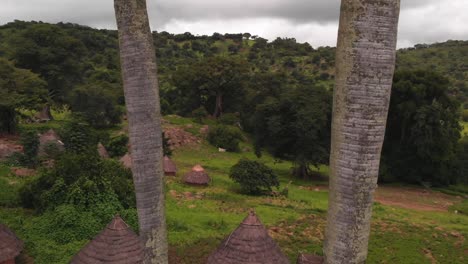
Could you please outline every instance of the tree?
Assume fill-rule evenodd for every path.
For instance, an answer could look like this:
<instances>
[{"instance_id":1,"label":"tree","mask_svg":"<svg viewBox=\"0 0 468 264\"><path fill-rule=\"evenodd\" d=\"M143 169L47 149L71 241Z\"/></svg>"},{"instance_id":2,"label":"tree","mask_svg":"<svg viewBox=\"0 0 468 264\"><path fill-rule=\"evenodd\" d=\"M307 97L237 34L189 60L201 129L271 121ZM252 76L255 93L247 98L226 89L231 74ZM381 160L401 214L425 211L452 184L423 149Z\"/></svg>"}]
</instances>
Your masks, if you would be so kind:
<instances>
[{"instance_id":1,"label":"tree","mask_svg":"<svg viewBox=\"0 0 468 264\"><path fill-rule=\"evenodd\" d=\"M34 110L41 108L48 98L48 95L45 82L37 75L28 70L16 68L12 63L0 57L0 127L0 131L11 133L15 132L17 123L16 116L16 109L19 108Z\"/></svg>"},{"instance_id":2,"label":"tree","mask_svg":"<svg viewBox=\"0 0 468 264\"><path fill-rule=\"evenodd\" d=\"M263 103L258 105L255 113L254 126L255 147L258 155L260 154L260 148L265 147L274 157L293 161L295 165L294 174L299 177L305 178L310 175L310 165L318 166L320 164L326 163L329 153L331 93L325 89L321 87L306 85L302 85L297 88L291 88L282 93L278 98L270 98Z\"/></svg>"},{"instance_id":3,"label":"tree","mask_svg":"<svg viewBox=\"0 0 468 264\"><path fill-rule=\"evenodd\" d=\"M377 185L380 157L385 131L386 119L388 111L393 74L394 73L398 22L400 4L400 0L361 0L357 1L343 0L341 4L339 31L336 55L336 76L334 94L330 161L329 204L324 249L325 263L366 263L374 191Z\"/></svg>"},{"instance_id":4,"label":"tree","mask_svg":"<svg viewBox=\"0 0 468 264\"><path fill-rule=\"evenodd\" d=\"M129 128L130 141L133 165L132 170L136 196L140 234L145 246L145 258L144 263L168 263L168 252L166 222L165 217L163 170L163 148L159 93L155 53L148 18L145 0L114 0L115 10L119 34L121 64Z\"/></svg>"},{"instance_id":5,"label":"tree","mask_svg":"<svg viewBox=\"0 0 468 264\"><path fill-rule=\"evenodd\" d=\"M89 122L94 128L103 128L110 127L119 123L120 123L121 111L118 105L118 96L112 91L116 88L111 83L105 82L96 82L80 86L74 89L73 90L70 97L71 106L73 111L82 114L88 123Z\"/></svg>"},{"instance_id":6,"label":"tree","mask_svg":"<svg viewBox=\"0 0 468 264\"><path fill-rule=\"evenodd\" d=\"M461 127L459 123L460 118L459 111L460 104L450 94L450 83L446 78L434 72L417 70L419 71L399 71L395 74L392 91L386 134L382 154L384 158L385 170L381 170L384 181L395 179L411 183L429 182L434 185L446 185L456 183L457 179L456 174L452 170L459 140Z\"/></svg>"}]
</instances>

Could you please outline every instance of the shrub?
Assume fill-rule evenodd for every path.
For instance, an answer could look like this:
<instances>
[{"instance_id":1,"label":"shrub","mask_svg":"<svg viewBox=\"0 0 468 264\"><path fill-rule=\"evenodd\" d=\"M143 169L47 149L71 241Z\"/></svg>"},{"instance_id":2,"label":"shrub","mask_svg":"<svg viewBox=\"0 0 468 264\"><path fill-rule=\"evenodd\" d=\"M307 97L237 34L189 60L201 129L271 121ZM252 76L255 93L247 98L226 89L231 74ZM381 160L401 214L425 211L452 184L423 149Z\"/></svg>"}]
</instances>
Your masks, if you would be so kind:
<instances>
[{"instance_id":1,"label":"shrub","mask_svg":"<svg viewBox=\"0 0 468 264\"><path fill-rule=\"evenodd\" d=\"M238 163L231 168L229 176L232 179L236 182L239 183L242 191L249 194L261 194L267 192L271 192L273 187L279 188L279 182L277 176L272 169L263 164L258 162L245 159L241 159Z\"/></svg>"},{"instance_id":2,"label":"shrub","mask_svg":"<svg viewBox=\"0 0 468 264\"><path fill-rule=\"evenodd\" d=\"M33 179L25 184L20 190L20 198L24 207L29 208L33 208L39 211L43 211L47 209L53 209L59 206L69 204L79 206L83 208L89 208L98 207L103 204L118 204L122 207L127 208L134 207L135 201L131 172L123 167L119 162L112 160L102 160L96 155L81 155L66 153L57 160L55 167L49 170L42 171L39 177Z\"/></svg>"},{"instance_id":3,"label":"shrub","mask_svg":"<svg viewBox=\"0 0 468 264\"><path fill-rule=\"evenodd\" d=\"M67 123L59 130L59 134L65 146L66 151L77 154L88 152L96 151L96 145L98 144L99 140L98 136L88 123L79 119L75 117L72 121Z\"/></svg>"},{"instance_id":4,"label":"shrub","mask_svg":"<svg viewBox=\"0 0 468 264\"><path fill-rule=\"evenodd\" d=\"M197 122L201 124L203 123L203 118L205 118L208 114L208 113L204 107L202 106L192 111L192 116L196 121Z\"/></svg>"},{"instance_id":5,"label":"shrub","mask_svg":"<svg viewBox=\"0 0 468 264\"><path fill-rule=\"evenodd\" d=\"M228 151L235 152L239 151L239 143L242 139L242 135L239 129L235 127L230 126L218 125L219 126L214 126L209 129L208 135L207 139L213 146L226 149Z\"/></svg>"},{"instance_id":6,"label":"shrub","mask_svg":"<svg viewBox=\"0 0 468 264\"><path fill-rule=\"evenodd\" d=\"M23 155L21 160L20 160L22 165L27 166L29 167L34 166L37 164L37 156L39 148L39 138L36 130L27 130L22 133L21 138L21 144L23 145L24 155Z\"/></svg>"},{"instance_id":7,"label":"shrub","mask_svg":"<svg viewBox=\"0 0 468 264\"><path fill-rule=\"evenodd\" d=\"M218 118L218 122L221 124L226 125L236 125L239 123L239 119L237 115L233 113L227 113Z\"/></svg>"},{"instance_id":8,"label":"shrub","mask_svg":"<svg viewBox=\"0 0 468 264\"><path fill-rule=\"evenodd\" d=\"M462 119L464 122L468 122L468 109L464 109L462 112Z\"/></svg>"},{"instance_id":9,"label":"shrub","mask_svg":"<svg viewBox=\"0 0 468 264\"><path fill-rule=\"evenodd\" d=\"M109 142L106 147L107 150L111 158L112 157L120 157L126 154L128 150L127 147L129 140L128 136L124 134L123 134L111 138Z\"/></svg>"}]
</instances>

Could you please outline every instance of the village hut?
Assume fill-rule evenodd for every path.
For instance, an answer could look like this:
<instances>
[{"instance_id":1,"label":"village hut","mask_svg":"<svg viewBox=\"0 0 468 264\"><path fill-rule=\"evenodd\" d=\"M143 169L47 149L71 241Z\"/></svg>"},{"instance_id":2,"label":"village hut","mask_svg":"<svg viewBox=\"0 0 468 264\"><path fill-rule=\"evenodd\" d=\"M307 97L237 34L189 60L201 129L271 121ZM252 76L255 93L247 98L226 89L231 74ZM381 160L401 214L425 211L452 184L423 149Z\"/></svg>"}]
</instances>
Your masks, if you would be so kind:
<instances>
[{"instance_id":1,"label":"village hut","mask_svg":"<svg viewBox=\"0 0 468 264\"><path fill-rule=\"evenodd\" d=\"M120 162L122 163L124 167L131 169L132 165L132 159L130 154L129 153L125 154L121 159L120 157Z\"/></svg>"},{"instance_id":2,"label":"village hut","mask_svg":"<svg viewBox=\"0 0 468 264\"><path fill-rule=\"evenodd\" d=\"M177 170L176 165L168 156L164 156L164 161L163 163L165 176L176 176Z\"/></svg>"},{"instance_id":3,"label":"village hut","mask_svg":"<svg viewBox=\"0 0 468 264\"><path fill-rule=\"evenodd\" d=\"M2 224L0 224L0 264L15 264L15 258L18 257L23 249L24 245L23 243L9 228Z\"/></svg>"},{"instance_id":4,"label":"village hut","mask_svg":"<svg viewBox=\"0 0 468 264\"><path fill-rule=\"evenodd\" d=\"M51 129L46 132L40 135L39 138L39 156L43 156L47 154L46 151L47 147L54 144L58 151L64 151L64 144L60 139L58 135L54 130Z\"/></svg>"},{"instance_id":5,"label":"village hut","mask_svg":"<svg viewBox=\"0 0 468 264\"><path fill-rule=\"evenodd\" d=\"M98 143L97 149L98 151L99 156L104 159L108 159L109 157L109 155L106 149L102 143Z\"/></svg>"},{"instance_id":6,"label":"village hut","mask_svg":"<svg viewBox=\"0 0 468 264\"><path fill-rule=\"evenodd\" d=\"M201 165L197 165L192 168L192 170L185 175L184 180L185 183L193 185L207 185L210 183L211 179L205 171L203 167Z\"/></svg>"},{"instance_id":7,"label":"village hut","mask_svg":"<svg viewBox=\"0 0 468 264\"><path fill-rule=\"evenodd\" d=\"M140 239L120 217L116 216L107 227L90 242L72 259L71 264L93 264L97 263L104 264L108 263L123 264L130 264L143 263L144 245Z\"/></svg>"},{"instance_id":8,"label":"village hut","mask_svg":"<svg viewBox=\"0 0 468 264\"><path fill-rule=\"evenodd\" d=\"M273 239L269 236L268 232L254 212L252 210L236 230L227 237L221 244L214 253L211 254L208 259L207 264L256 264L260 263L279 264L286 264L290 263L288 259L281 251L279 247Z\"/></svg>"},{"instance_id":9,"label":"village hut","mask_svg":"<svg viewBox=\"0 0 468 264\"><path fill-rule=\"evenodd\" d=\"M302 254L299 255L297 260L297 264L321 264L324 262L323 257L315 255L302 253Z\"/></svg>"}]
</instances>

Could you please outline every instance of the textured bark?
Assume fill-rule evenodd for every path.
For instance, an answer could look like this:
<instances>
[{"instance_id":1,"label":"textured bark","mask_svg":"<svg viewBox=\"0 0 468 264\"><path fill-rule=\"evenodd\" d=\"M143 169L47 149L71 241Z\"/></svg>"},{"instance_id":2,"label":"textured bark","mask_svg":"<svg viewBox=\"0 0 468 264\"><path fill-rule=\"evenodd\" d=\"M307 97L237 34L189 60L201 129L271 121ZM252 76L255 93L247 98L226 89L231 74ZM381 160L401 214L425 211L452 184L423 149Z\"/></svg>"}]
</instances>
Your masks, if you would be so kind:
<instances>
[{"instance_id":1,"label":"textured bark","mask_svg":"<svg viewBox=\"0 0 468 264\"><path fill-rule=\"evenodd\" d=\"M163 182L164 173L163 168L162 133L160 107L155 53L147 15L146 0L114 0L119 36L120 53L122 73L129 126L132 162L132 170L135 187L140 233L145 245L145 263L168 263L167 234L165 216Z\"/></svg>"},{"instance_id":2,"label":"textured bark","mask_svg":"<svg viewBox=\"0 0 468 264\"><path fill-rule=\"evenodd\" d=\"M366 263L373 199L373 194L377 185L380 157L384 136L395 63L397 28L400 5L400 0L342 0L336 59L336 82L334 92L331 152L330 161L330 183L329 206L324 251L326 263Z\"/></svg>"}]
</instances>

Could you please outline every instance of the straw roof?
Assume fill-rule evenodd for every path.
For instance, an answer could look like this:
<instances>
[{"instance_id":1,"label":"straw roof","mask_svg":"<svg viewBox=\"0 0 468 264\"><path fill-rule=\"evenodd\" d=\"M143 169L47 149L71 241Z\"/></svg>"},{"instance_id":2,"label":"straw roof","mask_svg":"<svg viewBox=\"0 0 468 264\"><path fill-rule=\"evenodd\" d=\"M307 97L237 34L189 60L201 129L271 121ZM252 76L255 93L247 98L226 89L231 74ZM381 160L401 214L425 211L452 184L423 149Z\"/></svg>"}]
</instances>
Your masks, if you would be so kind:
<instances>
[{"instance_id":1,"label":"straw roof","mask_svg":"<svg viewBox=\"0 0 468 264\"><path fill-rule=\"evenodd\" d=\"M164 160L163 164L164 168L164 172L166 176L175 176L177 171L176 165L168 156L164 156Z\"/></svg>"},{"instance_id":2,"label":"straw roof","mask_svg":"<svg viewBox=\"0 0 468 264\"><path fill-rule=\"evenodd\" d=\"M106 149L102 143L98 143L97 149L98 151L99 156L104 159L108 159L109 157L109 155Z\"/></svg>"},{"instance_id":3,"label":"straw roof","mask_svg":"<svg viewBox=\"0 0 468 264\"><path fill-rule=\"evenodd\" d=\"M273 239L269 236L268 232L254 212L252 210L235 231L223 241L216 251L209 256L207 264L257 264L261 263L278 264L285 264L290 263L288 259L281 251L279 247Z\"/></svg>"},{"instance_id":4,"label":"straw roof","mask_svg":"<svg viewBox=\"0 0 468 264\"><path fill-rule=\"evenodd\" d=\"M125 167L130 169L132 166L132 159L129 153L125 154L121 159L120 157L120 161L123 165Z\"/></svg>"},{"instance_id":5,"label":"straw roof","mask_svg":"<svg viewBox=\"0 0 468 264\"><path fill-rule=\"evenodd\" d=\"M304 253L299 255L297 260L297 264L321 264L324 262L323 257L310 254L304 254Z\"/></svg>"},{"instance_id":6,"label":"straw roof","mask_svg":"<svg viewBox=\"0 0 468 264\"><path fill-rule=\"evenodd\" d=\"M205 171L204 168L199 165L197 165L192 168L192 170L185 175L184 180L185 183L195 185L207 185L210 183L211 179Z\"/></svg>"},{"instance_id":7,"label":"straw roof","mask_svg":"<svg viewBox=\"0 0 468 264\"><path fill-rule=\"evenodd\" d=\"M107 263L122 264L126 264L143 263L144 245L142 241L139 238L119 216L116 216L106 228L89 243L72 259L71 264L103 264Z\"/></svg>"},{"instance_id":8,"label":"straw roof","mask_svg":"<svg viewBox=\"0 0 468 264\"><path fill-rule=\"evenodd\" d=\"M0 263L1 263L14 259L20 254L23 249L24 245L23 243L9 228L2 224L0 224Z\"/></svg>"}]
</instances>

